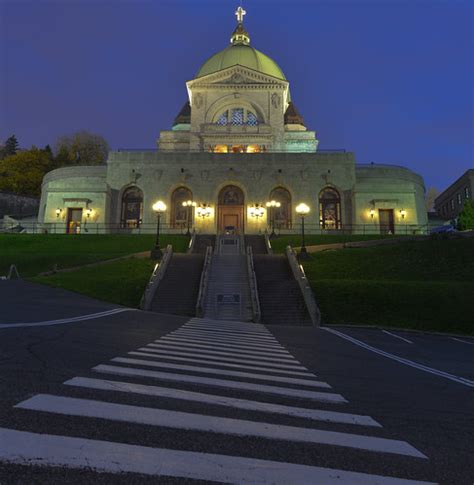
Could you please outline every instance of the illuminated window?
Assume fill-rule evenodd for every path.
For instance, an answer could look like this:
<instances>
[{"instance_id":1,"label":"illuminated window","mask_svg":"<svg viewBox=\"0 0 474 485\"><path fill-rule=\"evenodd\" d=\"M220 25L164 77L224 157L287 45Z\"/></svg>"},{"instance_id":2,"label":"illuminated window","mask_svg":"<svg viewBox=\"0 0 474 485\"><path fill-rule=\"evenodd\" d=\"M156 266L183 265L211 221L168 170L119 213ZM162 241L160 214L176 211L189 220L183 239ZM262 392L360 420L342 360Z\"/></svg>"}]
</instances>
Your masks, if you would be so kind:
<instances>
[{"instance_id":1,"label":"illuminated window","mask_svg":"<svg viewBox=\"0 0 474 485\"><path fill-rule=\"evenodd\" d=\"M242 108L234 108L234 109L223 112L217 119L215 123L218 125L223 126L230 124L234 126L240 126L244 125L253 126L257 126L259 123L257 116L252 111Z\"/></svg>"},{"instance_id":2,"label":"illuminated window","mask_svg":"<svg viewBox=\"0 0 474 485\"><path fill-rule=\"evenodd\" d=\"M466 199L470 198L470 193L469 188L467 185L464 189L464 194Z\"/></svg>"},{"instance_id":3,"label":"illuminated window","mask_svg":"<svg viewBox=\"0 0 474 485\"><path fill-rule=\"evenodd\" d=\"M341 229L341 201L339 193L334 188L326 187L320 193L319 198L320 220L321 229Z\"/></svg>"}]
</instances>

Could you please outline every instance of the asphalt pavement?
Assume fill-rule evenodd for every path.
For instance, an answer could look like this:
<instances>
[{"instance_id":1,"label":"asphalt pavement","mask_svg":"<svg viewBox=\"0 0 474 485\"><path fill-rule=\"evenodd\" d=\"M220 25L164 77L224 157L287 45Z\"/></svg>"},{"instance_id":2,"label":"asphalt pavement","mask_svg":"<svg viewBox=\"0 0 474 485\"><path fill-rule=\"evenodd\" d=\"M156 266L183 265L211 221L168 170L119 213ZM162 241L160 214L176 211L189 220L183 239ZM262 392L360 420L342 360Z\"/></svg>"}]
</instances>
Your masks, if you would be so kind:
<instances>
[{"instance_id":1,"label":"asphalt pavement","mask_svg":"<svg viewBox=\"0 0 474 485\"><path fill-rule=\"evenodd\" d=\"M406 333L340 327L327 329L264 325L192 319L134 311L125 311L88 320L52 326L0 328L0 483L158 483L203 483L232 482L249 483L394 484L426 482L457 484L474 483L474 389L473 385L474 351L471 339Z\"/></svg>"}]
</instances>

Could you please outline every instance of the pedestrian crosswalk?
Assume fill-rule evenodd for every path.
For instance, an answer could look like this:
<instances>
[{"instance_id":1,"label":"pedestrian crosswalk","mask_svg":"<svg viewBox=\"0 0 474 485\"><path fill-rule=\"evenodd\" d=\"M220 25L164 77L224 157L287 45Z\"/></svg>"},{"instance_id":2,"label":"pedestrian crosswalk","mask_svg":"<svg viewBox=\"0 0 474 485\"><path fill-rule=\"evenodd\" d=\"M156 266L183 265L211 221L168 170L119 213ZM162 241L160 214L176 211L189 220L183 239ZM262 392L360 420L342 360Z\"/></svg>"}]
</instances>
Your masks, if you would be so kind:
<instances>
[{"instance_id":1,"label":"pedestrian crosswalk","mask_svg":"<svg viewBox=\"0 0 474 485\"><path fill-rule=\"evenodd\" d=\"M415 485L428 482L416 480L416 476L396 477L391 473L370 473L363 458L349 468L341 459L341 468L329 466L316 458L329 449L332 458L352 453L371 461L378 460L417 463L427 463L428 457L408 442L386 436L382 425L370 416L348 412L348 401L328 383L308 369L284 348L262 324L193 318L176 330L154 341L97 365L89 373L66 380L59 393L36 394L16 404L14 409L24 414L32 423L44 419L46 424L39 430L0 428L0 462L43 467L60 467L110 473L136 473L158 477L188 478L221 483L274 484L347 484ZM64 423L64 418L84 425L80 432L70 425L62 429L54 423ZM314 448L319 452L311 463L300 458ZM101 433L89 431L88 423L94 423ZM125 426L120 436L113 432L120 426ZM258 447L247 445L256 442Z\"/></svg>"}]
</instances>

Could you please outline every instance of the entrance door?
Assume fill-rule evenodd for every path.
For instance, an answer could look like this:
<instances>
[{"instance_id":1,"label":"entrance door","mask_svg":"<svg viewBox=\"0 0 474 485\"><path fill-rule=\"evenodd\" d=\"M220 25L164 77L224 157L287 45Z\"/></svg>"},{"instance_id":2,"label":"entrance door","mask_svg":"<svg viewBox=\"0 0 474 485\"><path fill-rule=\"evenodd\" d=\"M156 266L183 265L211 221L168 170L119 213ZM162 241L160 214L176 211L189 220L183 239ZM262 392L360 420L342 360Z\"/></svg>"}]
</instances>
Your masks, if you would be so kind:
<instances>
[{"instance_id":1,"label":"entrance door","mask_svg":"<svg viewBox=\"0 0 474 485\"><path fill-rule=\"evenodd\" d=\"M67 221L67 234L76 234L80 233L82 219L82 215L83 209L81 208L68 208Z\"/></svg>"},{"instance_id":2,"label":"entrance door","mask_svg":"<svg viewBox=\"0 0 474 485\"><path fill-rule=\"evenodd\" d=\"M218 201L218 233L234 233L236 234L243 233L244 227L244 196L242 190L236 186L230 185L223 188L219 194Z\"/></svg>"},{"instance_id":3,"label":"entrance door","mask_svg":"<svg viewBox=\"0 0 474 485\"><path fill-rule=\"evenodd\" d=\"M395 234L394 221L394 213L393 209L379 209L379 213L380 233L383 234Z\"/></svg>"}]
</instances>

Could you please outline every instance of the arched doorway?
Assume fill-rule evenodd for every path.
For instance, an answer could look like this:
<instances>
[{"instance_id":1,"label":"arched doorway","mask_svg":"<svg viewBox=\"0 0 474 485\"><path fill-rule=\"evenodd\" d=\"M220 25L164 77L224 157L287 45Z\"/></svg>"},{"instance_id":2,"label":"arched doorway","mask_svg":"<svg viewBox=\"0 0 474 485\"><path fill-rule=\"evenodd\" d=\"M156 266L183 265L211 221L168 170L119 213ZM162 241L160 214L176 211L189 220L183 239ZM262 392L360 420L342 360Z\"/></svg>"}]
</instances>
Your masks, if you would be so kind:
<instances>
[{"instance_id":1,"label":"arched doorway","mask_svg":"<svg viewBox=\"0 0 474 485\"><path fill-rule=\"evenodd\" d=\"M124 192L122 196L121 219L121 228L138 228L142 222L143 212L143 191L137 187L129 187Z\"/></svg>"},{"instance_id":2,"label":"arched doorway","mask_svg":"<svg viewBox=\"0 0 474 485\"><path fill-rule=\"evenodd\" d=\"M319 197L320 225L322 229L341 229L342 222L341 221L341 201L340 196L337 190L331 187L326 187L320 192Z\"/></svg>"},{"instance_id":3,"label":"arched doorway","mask_svg":"<svg viewBox=\"0 0 474 485\"><path fill-rule=\"evenodd\" d=\"M181 186L174 190L171 197L171 215L170 220L172 228L185 228L188 223L188 217L192 217L188 224L193 224L193 213L189 211L188 207L183 207L183 203L189 200L193 201L193 195L191 191L187 187Z\"/></svg>"},{"instance_id":4,"label":"arched doorway","mask_svg":"<svg viewBox=\"0 0 474 485\"><path fill-rule=\"evenodd\" d=\"M229 185L221 189L218 198L218 232L223 233L227 231L238 233L243 233L244 229L244 195L242 190L238 187L234 185Z\"/></svg>"}]
</instances>

